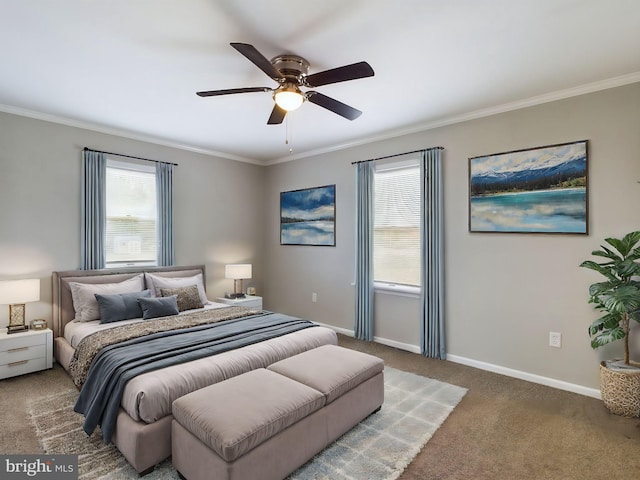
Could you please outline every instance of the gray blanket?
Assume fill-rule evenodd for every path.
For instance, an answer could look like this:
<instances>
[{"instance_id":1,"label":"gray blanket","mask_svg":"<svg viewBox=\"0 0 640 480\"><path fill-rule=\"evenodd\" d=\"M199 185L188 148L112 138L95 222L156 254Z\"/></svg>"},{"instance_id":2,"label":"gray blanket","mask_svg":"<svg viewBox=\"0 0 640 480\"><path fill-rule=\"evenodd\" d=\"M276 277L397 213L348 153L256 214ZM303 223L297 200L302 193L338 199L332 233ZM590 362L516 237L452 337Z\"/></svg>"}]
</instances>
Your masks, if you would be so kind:
<instances>
[{"instance_id":1,"label":"gray blanket","mask_svg":"<svg viewBox=\"0 0 640 480\"><path fill-rule=\"evenodd\" d=\"M132 378L142 373L198 359L245 346L314 326L311 322L282 314L264 313L258 315L184 329L162 332L133 339L106 347L95 357L77 401L74 410L85 415L84 430L88 435L92 434L97 425L101 426L104 443L110 443L125 384Z\"/></svg>"}]
</instances>

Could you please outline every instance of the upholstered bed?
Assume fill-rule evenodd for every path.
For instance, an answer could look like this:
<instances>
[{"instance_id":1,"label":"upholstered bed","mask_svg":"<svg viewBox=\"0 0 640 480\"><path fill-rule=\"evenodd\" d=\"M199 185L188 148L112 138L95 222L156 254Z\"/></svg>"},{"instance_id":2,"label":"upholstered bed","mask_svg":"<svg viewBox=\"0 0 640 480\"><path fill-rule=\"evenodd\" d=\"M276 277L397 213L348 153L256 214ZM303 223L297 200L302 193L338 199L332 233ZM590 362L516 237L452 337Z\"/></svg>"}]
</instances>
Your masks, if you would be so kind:
<instances>
[{"instance_id":1,"label":"upholstered bed","mask_svg":"<svg viewBox=\"0 0 640 480\"><path fill-rule=\"evenodd\" d=\"M212 355L144 372L125 382L110 439L139 473L146 473L171 454L171 407L173 400L198 389L257 368L263 368L285 358L322 345L337 344L336 333L330 329L313 324L313 328L304 328L260 341L252 341L244 346ZM153 278L162 277L170 281L205 276L204 266L162 267L53 272L53 322L55 358L72 376L78 386L85 382L76 378L79 352L86 350L81 343L100 336L100 331L114 327L120 330L135 329L135 323L150 324L153 322L135 318L102 325L99 320L79 321L74 302L79 303L77 288L101 288L122 282L132 282L134 278L145 278L141 288L150 288L154 294ZM245 318L268 317L270 312L241 311L245 309L210 302L196 310L186 311L174 316L157 319L158 324L183 323L189 318L199 319L211 316L217 318L216 322L223 327L232 322L242 326ZM201 287L204 296L204 281Z\"/></svg>"}]
</instances>

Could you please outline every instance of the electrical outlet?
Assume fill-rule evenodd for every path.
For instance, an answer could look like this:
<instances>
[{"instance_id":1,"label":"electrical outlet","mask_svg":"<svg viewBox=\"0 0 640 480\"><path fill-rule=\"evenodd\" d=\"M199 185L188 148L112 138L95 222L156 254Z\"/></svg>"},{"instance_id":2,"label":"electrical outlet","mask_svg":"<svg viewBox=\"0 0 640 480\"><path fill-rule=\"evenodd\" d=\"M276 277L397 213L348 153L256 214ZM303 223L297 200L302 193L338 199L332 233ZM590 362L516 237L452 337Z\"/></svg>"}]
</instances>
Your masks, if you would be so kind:
<instances>
[{"instance_id":1,"label":"electrical outlet","mask_svg":"<svg viewBox=\"0 0 640 480\"><path fill-rule=\"evenodd\" d=\"M317 302L317 293L313 292L312 295L312 302Z\"/></svg>"},{"instance_id":2,"label":"electrical outlet","mask_svg":"<svg viewBox=\"0 0 640 480\"><path fill-rule=\"evenodd\" d=\"M550 332L549 335L549 346L557 348L561 348L562 340L562 334L558 332Z\"/></svg>"}]
</instances>

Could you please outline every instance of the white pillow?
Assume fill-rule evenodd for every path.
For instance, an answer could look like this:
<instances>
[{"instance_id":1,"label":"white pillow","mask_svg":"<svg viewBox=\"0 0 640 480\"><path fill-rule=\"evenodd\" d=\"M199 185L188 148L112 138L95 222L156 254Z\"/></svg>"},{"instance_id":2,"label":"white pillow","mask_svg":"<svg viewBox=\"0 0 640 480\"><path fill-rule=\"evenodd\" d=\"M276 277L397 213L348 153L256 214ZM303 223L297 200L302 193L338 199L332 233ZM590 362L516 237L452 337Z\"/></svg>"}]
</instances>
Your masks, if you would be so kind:
<instances>
[{"instance_id":1,"label":"white pillow","mask_svg":"<svg viewBox=\"0 0 640 480\"><path fill-rule=\"evenodd\" d=\"M99 306L94 294L108 295L144 291L143 273L131 278L118 283L90 284L75 282L69 282L75 313L75 320L85 322L100 319Z\"/></svg>"},{"instance_id":2,"label":"white pillow","mask_svg":"<svg viewBox=\"0 0 640 480\"><path fill-rule=\"evenodd\" d=\"M163 288L174 288L187 287L193 285L197 286L199 295L203 305L207 304L208 300L205 292L202 273L199 273L193 276L187 277L167 277L146 273L144 273L147 288L151 290L152 296L158 297L162 297L161 290Z\"/></svg>"}]
</instances>

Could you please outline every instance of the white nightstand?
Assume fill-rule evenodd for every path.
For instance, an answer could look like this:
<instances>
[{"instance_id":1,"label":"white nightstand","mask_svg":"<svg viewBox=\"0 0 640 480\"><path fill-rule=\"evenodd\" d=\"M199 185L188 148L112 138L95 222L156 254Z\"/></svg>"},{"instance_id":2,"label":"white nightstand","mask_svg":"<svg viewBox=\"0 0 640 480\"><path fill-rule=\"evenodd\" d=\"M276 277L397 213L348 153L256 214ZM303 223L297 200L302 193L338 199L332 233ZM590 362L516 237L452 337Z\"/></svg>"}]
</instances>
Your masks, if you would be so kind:
<instances>
[{"instance_id":1,"label":"white nightstand","mask_svg":"<svg viewBox=\"0 0 640 480\"><path fill-rule=\"evenodd\" d=\"M231 305L257 309L262 310L262 297L258 296L250 296L248 295L244 298L233 299L221 297L215 299L216 302Z\"/></svg>"},{"instance_id":2,"label":"white nightstand","mask_svg":"<svg viewBox=\"0 0 640 480\"><path fill-rule=\"evenodd\" d=\"M0 332L0 379L11 377L33 372L52 368L53 358L52 350L53 348L53 332L48 328L43 330L32 330L8 335L4 330Z\"/></svg>"}]
</instances>

